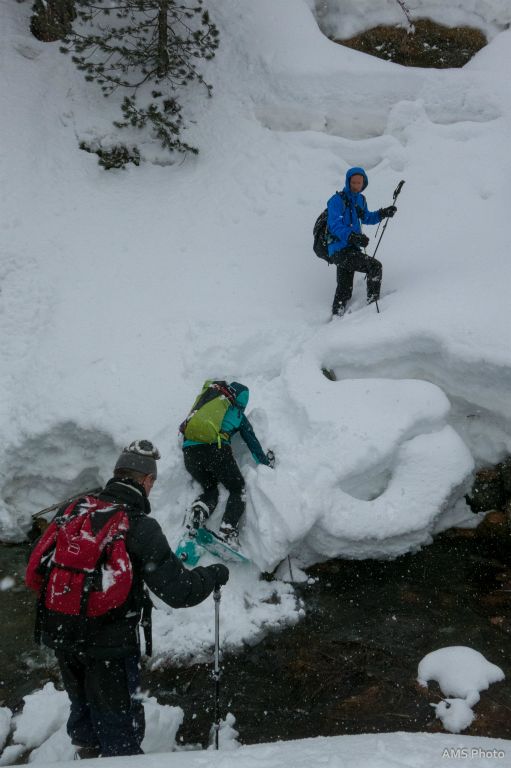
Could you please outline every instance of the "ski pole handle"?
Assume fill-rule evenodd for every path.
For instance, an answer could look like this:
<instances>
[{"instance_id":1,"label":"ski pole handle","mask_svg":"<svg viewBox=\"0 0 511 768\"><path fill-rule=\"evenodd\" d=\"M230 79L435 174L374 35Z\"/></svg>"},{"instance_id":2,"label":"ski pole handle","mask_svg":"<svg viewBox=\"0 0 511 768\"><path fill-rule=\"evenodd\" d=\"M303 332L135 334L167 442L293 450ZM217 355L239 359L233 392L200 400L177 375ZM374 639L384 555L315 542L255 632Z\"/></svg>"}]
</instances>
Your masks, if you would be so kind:
<instances>
[{"instance_id":1,"label":"ski pole handle","mask_svg":"<svg viewBox=\"0 0 511 768\"><path fill-rule=\"evenodd\" d=\"M405 180L401 180L397 186L393 194L393 200L395 201L400 193L403 186L405 182Z\"/></svg>"},{"instance_id":2,"label":"ski pole handle","mask_svg":"<svg viewBox=\"0 0 511 768\"><path fill-rule=\"evenodd\" d=\"M219 619L221 592L220 587L216 586L213 593L215 608L215 647L213 677L215 685L214 721L214 739L215 749L219 750L219 739L220 723L219 706L220 684L220 679L221 675L220 664L219 631Z\"/></svg>"},{"instance_id":3,"label":"ski pole handle","mask_svg":"<svg viewBox=\"0 0 511 768\"><path fill-rule=\"evenodd\" d=\"M220 587L216 586L213 593L215 608L215 643L214 666L214 675L219 680L220 672L220 656L219 641L220 619L220 604L221 594Z\"/></svg>"}]
</instances>

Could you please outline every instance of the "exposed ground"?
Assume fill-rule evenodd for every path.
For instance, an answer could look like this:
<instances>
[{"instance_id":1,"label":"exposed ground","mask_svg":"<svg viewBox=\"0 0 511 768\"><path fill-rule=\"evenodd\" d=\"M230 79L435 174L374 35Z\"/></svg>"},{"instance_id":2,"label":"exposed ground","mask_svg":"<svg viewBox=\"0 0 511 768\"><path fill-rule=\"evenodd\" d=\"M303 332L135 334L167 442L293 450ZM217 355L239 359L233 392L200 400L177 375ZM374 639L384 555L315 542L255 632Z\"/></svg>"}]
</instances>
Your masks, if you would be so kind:
<instances>
[{"instance_id":1,"label":"exposed ground","mask_svg":"<svg viewBox=\"0 0 511 768\"><path fill-rule=\"evenodd\" d=\"M471 27L459 27L449 28L428 19L422 19L414 22L413 33L402 27L380 25L352 38L334 41L341 44L386 60L407 66L422 67L447 68L463 67L487 42L486 36L479 30Z\"/></svg>"}]
</instances>

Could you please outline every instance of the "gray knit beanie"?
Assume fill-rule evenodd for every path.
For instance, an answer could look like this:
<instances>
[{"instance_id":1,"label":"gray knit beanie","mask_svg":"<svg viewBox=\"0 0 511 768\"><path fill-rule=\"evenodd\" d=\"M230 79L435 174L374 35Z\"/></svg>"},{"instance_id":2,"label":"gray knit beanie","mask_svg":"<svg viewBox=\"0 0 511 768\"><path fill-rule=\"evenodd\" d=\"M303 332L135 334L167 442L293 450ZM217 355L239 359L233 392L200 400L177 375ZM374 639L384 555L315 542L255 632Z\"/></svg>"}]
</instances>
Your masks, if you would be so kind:
<instances>
[{"instance_id":1,"label":"gray knit beanie","mask_svg":"<svg viewBox=\"0 0 511 768\"><path fill-rule=\"evenodd\" d=\"M124 448L115 465L114 471L118 470L127 469L134 470L145 475L152 475L156 480L157 474L157 466L156 461L160 458L160 454L157 448L149 440L139 440L131 443L128 447Z\"/></svg>"}]
</instances>

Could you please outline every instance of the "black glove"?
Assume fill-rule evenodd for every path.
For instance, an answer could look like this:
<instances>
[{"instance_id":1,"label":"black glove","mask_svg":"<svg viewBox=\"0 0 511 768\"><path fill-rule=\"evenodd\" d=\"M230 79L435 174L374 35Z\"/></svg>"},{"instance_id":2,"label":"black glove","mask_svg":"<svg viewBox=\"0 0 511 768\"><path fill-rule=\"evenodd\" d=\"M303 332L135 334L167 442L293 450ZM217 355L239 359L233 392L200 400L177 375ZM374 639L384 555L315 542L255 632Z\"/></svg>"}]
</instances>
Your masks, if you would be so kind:
<instances>
[{"instance_id":1,"label":"black glove","mask_svg":"<svg viewBox=\"0 0 511 768\"><path fill-rule=\"evenodd\" d=\"M394 216L397 210L396 206L392 205L385 208L383 208L379 209L379 211L381 219L386 218L390 218Z\"/></svg>"},{"instance_id":2,"label":"black glove","mask_svg":"<svg viewBox=\"0 0 511 768\"><path fill-rule=\"evenodd\" d=\"M221 564L214 564L207 567L213 577L215 581L215 589L226 584L229 578L229 569L225 565Z\"/></svg>"},{"instance_id":3,"label":"black glove","mask_svg":"<svg viewBox=\"0 0 511 768\"><path fill-rule=\"evenodd\" d=\"M273 469L275 466L275 455L273 451L272 450L268 450L266 454L267 463L267 467L268 466Z\"/></svg>"},{"instance_id":4,"label":"black glove","mask_svg":"<svg viewBox=\"0 0 511 768\"><path fill-rule=\"evenodd\" d=\"M353 246L360 247L367 247L369 243L369 239L366 235L362 233L352 232L349 236L348 240L348 244Z\"/></svg>"}]
</instances>

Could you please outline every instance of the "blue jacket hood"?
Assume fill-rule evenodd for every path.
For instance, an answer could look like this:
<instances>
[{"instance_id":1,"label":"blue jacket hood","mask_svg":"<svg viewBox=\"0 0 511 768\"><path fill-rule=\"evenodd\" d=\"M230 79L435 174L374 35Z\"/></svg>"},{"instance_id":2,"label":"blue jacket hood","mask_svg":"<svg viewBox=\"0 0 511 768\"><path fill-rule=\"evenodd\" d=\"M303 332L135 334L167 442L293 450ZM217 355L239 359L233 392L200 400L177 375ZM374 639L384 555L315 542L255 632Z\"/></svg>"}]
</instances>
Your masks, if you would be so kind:
<instances>
[{"instance_id":1,"label":"blue jacket hood","mask_svg":"<svg viewBox=\"0 0 511 768\"><path fill-rule=\"evenodd\" d=\"M231 382L229 386L235 394L235 402L240 408L245 409L248 403L249 397L249 389L244 385L238 382Z\"/></svg>"},{"instance_id":2,"label":"blue jacket hood","mask_svg":"<svg viewBox=\"0 0 511 768\"><path fill-rule=\"evenodd\" d=\"M367 175L365 171L362 167L353 167L348 170L346 174L345 186L344 190L348 193L350 193L350 180L352 176L356 175L360 175L364 178L364 182L362 190L365 190L368 185L368 179Z\"/></svg>"}]
</instances>

